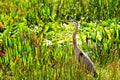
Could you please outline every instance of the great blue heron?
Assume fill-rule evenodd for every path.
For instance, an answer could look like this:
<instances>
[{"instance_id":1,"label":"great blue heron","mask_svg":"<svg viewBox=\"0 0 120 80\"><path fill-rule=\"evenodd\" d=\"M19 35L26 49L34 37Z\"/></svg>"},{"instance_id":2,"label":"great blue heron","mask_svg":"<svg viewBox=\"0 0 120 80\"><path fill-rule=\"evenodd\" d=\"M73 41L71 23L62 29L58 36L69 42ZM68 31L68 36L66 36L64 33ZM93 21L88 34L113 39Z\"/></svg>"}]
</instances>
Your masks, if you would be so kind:
<instances>
[{"instance_id":1,"label":"great blue heron","mask_svg":"<svg viewBox=\"0 0 120 80\"><path fill-rule=\"evenodd\" d=\"M75 58L77 61L77 62L81 64L83 69L87 72L93 72L95 77L97 76L96 70L93 63L87 54L81 50L79 48L77 44L76 38L76 34L78 30L78 26L79 26L77 21L71 20L62 20L62 22L68 23L72 23L75 27L75 31L73 33L73 42L74 50Z\"/></svg>"}]
</instances>

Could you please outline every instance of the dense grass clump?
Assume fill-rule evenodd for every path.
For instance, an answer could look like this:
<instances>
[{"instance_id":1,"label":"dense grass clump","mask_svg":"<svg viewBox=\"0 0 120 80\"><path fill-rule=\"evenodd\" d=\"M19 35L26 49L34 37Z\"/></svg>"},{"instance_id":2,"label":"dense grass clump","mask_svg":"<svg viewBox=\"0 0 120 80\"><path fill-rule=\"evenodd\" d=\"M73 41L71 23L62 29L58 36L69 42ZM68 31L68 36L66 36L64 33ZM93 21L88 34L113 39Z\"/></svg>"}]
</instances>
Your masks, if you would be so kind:
<instances>
[{"instance_id":1,"label":"dense grass clump","mask_svg":"<svg viewBox=\"0 0 120 80\"><path fill-rule=\"evenodd\" d=\"M120 27L119 16L120 18L119 0L114 1L112 0L101 0L97 1L93 0L91 2L86 0L85 1L81 0L68 0L70 1L62 0L53 1L45 0L25 0L21 1L15 0L13 1L9 0L0 1L0 80L23 80L21 79L30 80L44 80L48 79L53 80L104 80L102 79L109 80L118 80L120 77ZM93 77L93 74L87 74L79 67L81 67L75 60L73 51L72 38L72 33L74 29L74 26L60 22L63 20L74 19L80 22L79 24L80 26L77 35L78 46L89 55L95 65L99 77Z\"/></svg>"}]
</instances>

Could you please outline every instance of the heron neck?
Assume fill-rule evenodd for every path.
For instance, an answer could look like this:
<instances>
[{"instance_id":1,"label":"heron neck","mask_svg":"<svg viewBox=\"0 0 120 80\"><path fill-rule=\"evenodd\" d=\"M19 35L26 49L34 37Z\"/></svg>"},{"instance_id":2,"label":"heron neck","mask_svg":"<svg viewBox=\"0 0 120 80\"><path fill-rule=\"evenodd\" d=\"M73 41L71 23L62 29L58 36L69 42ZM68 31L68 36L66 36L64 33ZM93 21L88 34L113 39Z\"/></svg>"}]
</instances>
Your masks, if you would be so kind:
<instances>
[{"instance_id":1,"label":"heron neck","mask_svg":"<svg viewBox=\"0 0 120 80\"><path fill-rule=\"evenodd\" d=\"M74 49L76 47L77 48L78 47L76 39L76 35L78 30L78 23L75 24L75 29L73 33L73 41Z\"/></svg>"}]
</instances>

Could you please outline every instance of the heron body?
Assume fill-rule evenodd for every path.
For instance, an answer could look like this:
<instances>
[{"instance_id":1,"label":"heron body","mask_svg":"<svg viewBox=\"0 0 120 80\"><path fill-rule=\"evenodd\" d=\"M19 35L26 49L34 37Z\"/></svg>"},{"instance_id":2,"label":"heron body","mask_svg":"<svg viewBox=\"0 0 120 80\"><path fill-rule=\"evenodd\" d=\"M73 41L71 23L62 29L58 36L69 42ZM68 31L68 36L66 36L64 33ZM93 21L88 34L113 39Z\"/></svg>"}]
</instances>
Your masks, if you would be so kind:
<instances>
[{"instance_id":1,"label":"heron body","mask_svg":"<svg viewBox=\"0 0 120 80\"><path fill-rule=\"evenodd\" d=\"M93 63L87 54L81 50L79 48L77 44L76 36L78 29L78 22L76 21L71 20L67 21L63 21L67 23L72 23L75 27L75 29L73 33L73 44L75 57L76 61L81 64L83 69L87 72L93 72L95 77L96 76L97 76L96 70Z\"/></svg>"}]
</instances>

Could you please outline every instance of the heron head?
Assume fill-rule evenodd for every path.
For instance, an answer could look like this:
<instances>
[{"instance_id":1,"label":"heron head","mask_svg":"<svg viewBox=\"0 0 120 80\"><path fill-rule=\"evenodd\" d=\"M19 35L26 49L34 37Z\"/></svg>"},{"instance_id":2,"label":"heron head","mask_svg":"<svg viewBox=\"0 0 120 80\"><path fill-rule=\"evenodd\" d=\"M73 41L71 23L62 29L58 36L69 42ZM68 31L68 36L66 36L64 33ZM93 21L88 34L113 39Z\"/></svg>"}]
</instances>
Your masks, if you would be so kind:
<instances>
[{"instance_id":1,"label":"heron head","mask_svg":"<svg viewBox=\"0 0 120 80\"><path fill-rule=\"evenodd\" d=\"M73 20L61 20L61 21L66 23L69 24L77 25L78 24L77 21Z\"/></svg>"}]
</instances>

